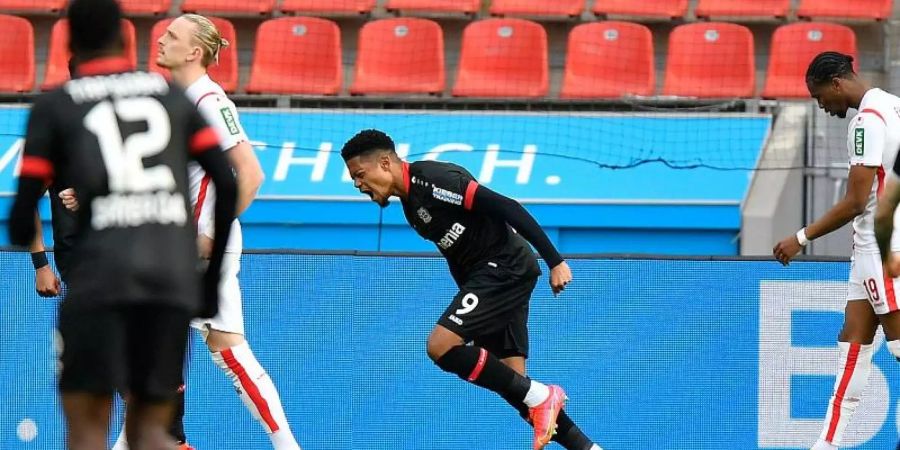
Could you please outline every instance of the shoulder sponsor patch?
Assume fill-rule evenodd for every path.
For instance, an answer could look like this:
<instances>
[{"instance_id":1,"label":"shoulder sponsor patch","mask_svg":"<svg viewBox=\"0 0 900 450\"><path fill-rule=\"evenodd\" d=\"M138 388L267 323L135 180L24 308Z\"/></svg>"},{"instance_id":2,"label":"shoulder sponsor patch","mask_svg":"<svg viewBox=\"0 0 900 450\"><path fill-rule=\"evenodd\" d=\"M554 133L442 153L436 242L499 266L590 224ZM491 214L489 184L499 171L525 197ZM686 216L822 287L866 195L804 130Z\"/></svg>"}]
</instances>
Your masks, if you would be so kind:
<instances>
[{"instance_id":1,"label":"shoulder sponsor patch","mask_svg":"<svg viewBox=\"0 0 900 450\"><path fill-rule=\"evenodd\" d=\"M864 156L864 138L865 128L854 128L854 154L857 156Z\"/></svg>"},{"instance_id":2,"label":"shoulder sponsor patch","mask_svg":"<svg viewBox=\"0 0 900 450\"><path fill-rule=\"evenodd\" d=\"M433 186L433 197L438 200L448 203L456 205L462 205L463 201L463 196L457 193L447 190Z\"/></svg>"},{"instance_id":3,"label":"shoulder sponsor patch","mask_svg":"<svg viewBox=\"0 0 900 450\"><path fill-rule=\"evenodd\" d=\"M221 114L230 134L232 135L236 135L240 133L240 131L237 125L234 115L229 107L224 107L219 110Z\"/></svg>"}]
</instances>

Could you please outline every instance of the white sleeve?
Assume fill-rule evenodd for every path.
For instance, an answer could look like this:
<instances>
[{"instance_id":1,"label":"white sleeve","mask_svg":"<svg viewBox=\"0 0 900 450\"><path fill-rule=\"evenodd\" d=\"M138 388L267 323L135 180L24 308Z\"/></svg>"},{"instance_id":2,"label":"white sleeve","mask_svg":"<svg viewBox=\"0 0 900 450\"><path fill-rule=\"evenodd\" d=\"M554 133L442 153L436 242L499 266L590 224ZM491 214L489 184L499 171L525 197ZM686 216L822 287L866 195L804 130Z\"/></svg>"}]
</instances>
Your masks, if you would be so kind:
<instances>
[{"instance_id":1,"label":"white sleeve","mask_svg":"<svg viewBox=\"0 0 900 450\"><path fill-rule=\"evenodd\" d=\"M215 94L201 99L198 108L208 123L214 128L218 135L223 149L227 151L232 148L240 142L249 141L240 122L237 110L234 104L226 96Z\"/></svg>"},{"instance_id":2,"label":"white sleeve","mask_svg":"<svg viewBox=\"0 0 900 450\"><path fill-rule=\"evenodd\" d=\"M848 143L848 152L851 165L881 166L883 162L886 128L884 121L880 116L869 110L863 110L853 119L849 128Z\"/></svg>"}]
</instances>

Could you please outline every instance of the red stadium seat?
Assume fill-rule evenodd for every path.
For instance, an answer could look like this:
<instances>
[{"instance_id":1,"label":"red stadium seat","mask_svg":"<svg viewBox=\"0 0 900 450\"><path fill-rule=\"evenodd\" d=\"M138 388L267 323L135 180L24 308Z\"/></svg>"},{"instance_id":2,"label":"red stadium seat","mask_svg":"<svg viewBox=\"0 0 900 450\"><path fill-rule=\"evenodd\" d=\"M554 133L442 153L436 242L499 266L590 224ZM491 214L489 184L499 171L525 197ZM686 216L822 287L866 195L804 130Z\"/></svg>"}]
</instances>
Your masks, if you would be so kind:
<instances>
[{"instance_id":1,"label":"red stadium seat","mask_svg":"<svg viewBox=\"0 0 900 450\"><path fill-rule=\"evenodd\" d=\"M71 54L69 50L69 29L67 19L59 19L51 29L49 49L44 80L40 86L41 90L49 90L57 87L70 79L68 64ZM123 19L122 24L123 39L126 51L126 56L131 63L133 68L137 67L136 33L134 25L129 20Z\"/></svg>"},{"instance_id":2,"label":"red stadium seat","mask_svg":"<svg viewBox=\"0 0 900 450\"><path fill-rule=\"evenodd\" d=\"M0 28L4 29L7 34L5 38L0 39L0 92L29 92L34 88L35 70L34 56L35 52L33 27L29 21L23 18L6 15L0 15Z\"/></svg>"},{"instance_id":3,"label":"red stadium seat","mask_svg":"<svg viewBox=\"0 0 900 450\"><path fill-rule=\"evenodd\" d=\"M786 17L790 6L790 0L755 0L751 1L743 0L700 0L694 13L699 17L720 17L724 16L735 17Z\"/></svg>"},{"instance_id":4,"label":"red stadium seat","mask_svg":"<svg viewBox=\"0 0 900 450\"><path fill-rule=\"evenodd\" d=\"M882 20L890 17L892 9L892 0L801 0L797 10L797 16L802 17L831 18L856 19L865 19Z\"/></svg>"},{"instance_id":5,"label":"red stadium seat","mask_svg":"<svg viewBox=\"0 0 900 450\"><path fill-rule=\"evenodd\" d=\"M856 37L852 29L843 25L827 23L795 23L779 27L773 34L768 62L767 78L761 95L766 98L808 98L809 94L805 80L805 74L809 64L817 54L826 51L836 51L857 57ZM859 63L855 60L854 65Z\"/></svg>"},{"instance_id":6,"label":"red stadium seat","mask_svg":"<svg viewBox=\"0 0 900 450\"><path fill-rule=\"evenodd\" d=\"M541 97L546 95L549 87L547 37L546 32L542 26L534 22L520 19L487 19L467 25L463 33L461 53L453 95L468 97Z\"/></svg>"},{"instance_id":7,"label":"red stadium seat","mask_svg":"<svg viewBox=\"0 0 900 450\"><path fill-rule=\"evenodd\" d=\"M183 12L206 12L219 14L238 15L251 15L255 14L266 15L271 13L275 5L275 0L184 0L181 7Z\"/></svg>"},{"instance_id":8,"label":"red stadium seat","mask_svg":"<svg viewBox=\"0 0 900 450\"><path fill-rule=\"evenodd\" d=\"M652 32L646 26L625 22L608 21L583 24L575 27L569 35L565 70L561 98L616 98L626 95L652 95L655 87L655 75Z\"/></svg>"},{"instance_id":9,"label":"red stadium seat","mask_svg":"<svg viewBox=\"0 0 900 450\"><path fill-rule=\"evenodd\" d=\"M421 93L438 94L443 92L445 84L443 34L439 25L431 20L412 18L398 18L372 21L365 24L360 30L354 81L350 89L351 94L392 93Z\"/></svg>"},{"instance_id":10,"label":"red stadium seat","mask_svg":"<svg viewBox=\"0 0 900 450\"><path fill-rule=\"evenodd\" d=\"M376 0L284 0L280 7L281 11L288 13L358 13L362 14L371 12L376 7Z\"/></svg>"},{"instance_id":11,"label":"red stadium seat","mask_svg":"<svg viewBox=\"0 0 900 450\"><path fill-rule=\"evenodd\" d=\"M592 12L599 15L610 15L608 14L620 15L656 17L681 18L687 13L688 0L683 0L595 0Z\"/></svg>"},{"instance_id":12,"label":"red stadium seat","mask_svg":"<svg viewBox=\"0 0 900 450\"><path fill-rule=\"evenodd\" d=\"M490 8L490 13L494 15L517 15L540 16L579 16L585 8L585 0L557 0L553 1L539 0L492 0Z\"/></svg>"},{"instance_id":13,"label":"red stadium seat","mask_svg":"<svg viewBox=\"0 0 900 450\"><path fill-rule=\"evenodd\" d=\"M237 89L238 79L238 65L236 32L231 22L225 19L207 16L217 28L221 36L229 42L229 46L220 51L218 63L211 64L208 68L209 76L215 81L228 93L232 93ZM158 46L158 41L165 32L168 26L174 19L170 18L161 20L154 25L151 31L148 62L148 69L153 72L162 73L168 77L168 71L156 65L156 58Z\"/></svg>"},{"instance_id":14,"label":"red stadium seat","mask_svg":"<svg viewBox=\"0 0 900 450\"><path fill-rule=\"evenodd\" d=\"M675 28L670 35L666 72L663 94L707 98L738 97L750 97L754 95L755 83L754 46L752 32L747 28L738 24L710 22L681 25Z\"/></svg>"},{"instance_id":15,"label":"red stadium seat","mask_svg":"<svg viewBox=\"0 0 900 450\"><path fill-rule=\"evenodd\" d=\"M248 93L308 94L332 95L339 93L342 83L342 61L340 29L336 23L326 19L307 17L290 17L267 20L261 24L257 32L250 81L246 87Z\"/></svg>"},{"instance_id":16,"label":"red stadium seat","mask_svg":"<svg viewBox=\"0 0 900 450\"><path fill-rule=\"evenodd\" d=\"M149 14L158 15L166 15L171 5L171 0L118 0L125 14L134 15L145 15Z\"/></svg>"},{"instance_id":17,"label":"red stadium seat","mask_svg":"<svg viewBox=\"0 0 900 450\"><path fill-rule=\"evenodd\" d=\"M68 1L66 0L0 0L0 11L21 12L56 13L64 9Z\"/></svg>"},{"instance_id":18,"label":"red stadium seat","mask_svg":"<svg viewBox=\"0 0 900 450\"><path fill-rule=\"evenodd\" d=\"M390 10L409 10L433 12L452 12L473 14L479 11L481 4L481 0L388 0L384 8Z\"/></svg>"}]
</instances>

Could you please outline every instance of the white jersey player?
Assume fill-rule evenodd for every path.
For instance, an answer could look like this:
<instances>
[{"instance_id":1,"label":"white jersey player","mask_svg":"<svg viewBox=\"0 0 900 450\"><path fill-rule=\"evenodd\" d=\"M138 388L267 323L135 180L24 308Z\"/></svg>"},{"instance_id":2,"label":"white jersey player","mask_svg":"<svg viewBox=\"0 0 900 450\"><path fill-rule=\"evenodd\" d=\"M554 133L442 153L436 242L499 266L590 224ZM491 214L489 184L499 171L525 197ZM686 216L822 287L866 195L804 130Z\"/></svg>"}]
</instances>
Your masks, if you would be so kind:
<instances>
[{"instance_id":1,"label":"white jersey player","mask_svg":"<svg viewBox=\"0 0 900 450\"><path fill-rule=\"evenodd\" d=\"M236 174L238 188L237 215L241 214L252 202L263 180L263 172L239 120L238 112L221 87L207 76L207 67L217 61L219 50L227 45L212 22L203 16L187 14L174 20L158 42L157 64L170 70L174 80L186 88L186 93L217 133ZM211 319L196 319L192 324L203 336L214 362L231 380L245 406L263 426L276 450L300 450L299 446L292 434L284 413L278 393L271 379L255 357L244 337L244 324L240 289L238 279L242 246L240 223L235 219L223 262L219 314ZM213 237L212 208L216 191L201 167L195 164L189 167L189 179L194 216L198 229L198 246L201 257L209 254Z\"/></svg>"},{"instance_id":2,"label":"white jersey player","mask_svg":"<svg viewBox=\"0 0 900 450\"><path fill-rule=\"evenodd\" d=\"M834 52L824 52L811 62L805 79L811 95L825 112L843 118L851 107L859 112L849 123L847 144L850 167L846 195L821 218L777 244L773 251L776 258L785 265L811 240L829 233L853 221L853 249L844 324L839 336L839 360L833 394L828 405L821 435L812 450L830 450L839 448L845 431L866 387L872 366L873 342L879 324L887 337L887 347L894 356L900 358L900 317L895 289L900 287L900 280L885 273L875 235L874 221L877 204L885 185L885 173L893 167L900 145L900 98L877 88L872 88L853 71L852 57Z\"/></svg>"}]
</instances>

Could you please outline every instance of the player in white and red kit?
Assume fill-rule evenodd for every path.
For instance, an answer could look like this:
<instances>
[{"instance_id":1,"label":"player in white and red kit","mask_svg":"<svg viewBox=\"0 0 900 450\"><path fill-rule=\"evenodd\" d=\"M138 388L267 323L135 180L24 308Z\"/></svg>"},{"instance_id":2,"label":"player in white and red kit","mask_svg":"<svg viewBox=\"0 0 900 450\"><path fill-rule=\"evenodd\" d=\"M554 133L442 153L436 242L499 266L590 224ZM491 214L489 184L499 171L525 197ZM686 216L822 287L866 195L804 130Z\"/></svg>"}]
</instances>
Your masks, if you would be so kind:
<instances>
[{"instance_id":1,"label":"player in white and red kit","mask_svg":"<svg viewBox=\"0 0 900 450\"><path fill-rule=\"evenodd\" d=\"M187 95L218 134L220 143L236 172L238 195L236 214L240 215L253 201L264 176L252 147L239 121L238 112L221 87L207 76L207 67L217 61L219 51L227 45L212 22L203 16L187 14L174 20L158 42L157 65L169 69L175 82L185 87ZM191 325L201 332L216 365L229 377L246 407L263 426L276 450L300 450L299 446L291 432L275 385L255 357L245 339L240 287L238 280L242 240L240 224L237 219L233 223L222 266L222 278L219 294L219 314L211 319L196 319ZM213 238L213 219L211 206L215 197L214 189L203 169L196 164L189 166L189 180L194 219L198 228L198 247L201 257L208 255Z\"/></svg>"},{"instance_id":2,"label":"player in white and red kit","mask_svg":"<svg viewBox=\"0 0 900 450\"><path fill-rule=\"evenodd\" d=\"M775 257L785 265L810 241L838 229L849 222L853 221L853 249L844 324L839 336L840 357L834 391L828 406L822 432L812 450L830 450L839 448L843 435L867 385L872 365L873 339L880 324L887 338L887 347L894 356L900 358L900 317L895 289L900 289L900 280L885 273L875 235L874 219L877 203L885 185L885 173L893 167L900 147L900 98L877 88L873 88L855 74L852 67L852 57L834 52L825 52L818 55L809 66L806 79L811 96L818 101L819 107L833 116L844 117L850 107L859 112L850 122L847 142L850 166L846 195L821 218L777 244L773 250ZM895 242L892 247L900 250L900 243Z\"/></svg>"}]
</instances>

